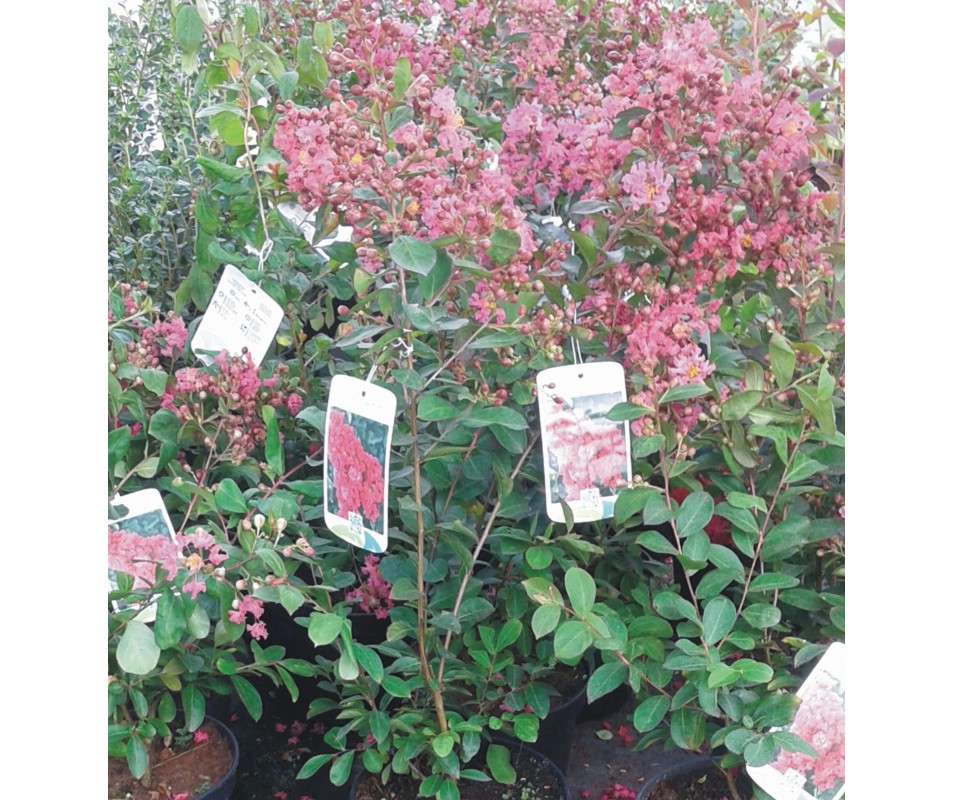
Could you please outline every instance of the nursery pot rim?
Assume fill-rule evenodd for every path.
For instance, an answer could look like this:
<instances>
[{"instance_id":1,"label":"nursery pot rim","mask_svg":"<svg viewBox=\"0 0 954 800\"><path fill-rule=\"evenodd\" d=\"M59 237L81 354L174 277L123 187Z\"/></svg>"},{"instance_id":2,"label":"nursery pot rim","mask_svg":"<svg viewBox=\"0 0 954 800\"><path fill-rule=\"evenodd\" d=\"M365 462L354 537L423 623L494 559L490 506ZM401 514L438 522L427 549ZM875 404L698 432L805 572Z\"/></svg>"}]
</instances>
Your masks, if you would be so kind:
<instances>
[{"instance_id":1,"label":"nursery pot rim","mask_svg":"<svg viewBox=\"0 0 954 800\"><path fill-rule=\"evenodd\" d=\"M698 771L704 771L712 767L715 763L715 757L708 754L693 754L688 755L685 759L670 765L647 777L636 797L636 800L647 800L651 791L660 783L671 778L678 777Z\"/></svg>"},{"instance_id":2,"label":"nursery pot rim","mask_svg":"<svg viewBox=\"0 0 954 800\"><path fill-rule=\"evenodd\" d=\"M233 732L227 724L215 717L206 715L203 721L213 723L226 740L232 755L232 760L230 768L220 780L202 792L194 796L191 800L228 800L234 789L236 781L240 755L238 740Z\"/></svg>"},{"instance_id":3,"label":"nursery pot rim","mask_svg":"<svg viewBox=\"0 0 954 800\"><path fill-rule=\"evenodd\" d=\"M565 773L561 770L553 760L529 744L517 739L493 733L490 738L491 743L501 744L509 748L513 752L527 751L531 756L547 768L555 777L564 800L570 800L569 789ZM349 788L348 800L356 800L357 787L368 773L362 766L352 777Z\"/></svg>"}]
</instances>

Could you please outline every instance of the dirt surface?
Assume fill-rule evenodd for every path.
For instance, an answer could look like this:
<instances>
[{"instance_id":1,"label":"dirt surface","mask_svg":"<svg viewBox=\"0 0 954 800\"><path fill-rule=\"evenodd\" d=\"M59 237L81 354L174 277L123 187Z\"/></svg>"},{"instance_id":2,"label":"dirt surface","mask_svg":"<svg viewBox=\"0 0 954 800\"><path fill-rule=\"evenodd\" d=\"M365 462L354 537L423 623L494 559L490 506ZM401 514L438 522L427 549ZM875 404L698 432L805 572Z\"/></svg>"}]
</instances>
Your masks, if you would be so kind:
<instances>
[{"instance_id":1,"label":"dirt surface","mask_svg":"<svg viewBox=\"0 0 954 800\"><path fill-rule=\"evenodd\" d=\"M199 729L198 743L188 743L171 750L165 748L159 736L154 740L150 752L152 767L151 785L148 789L130 775L125 759L108 758L108 799L123 798L130 800L168 800L184 793L191 798L219 782L229 771L232 761L232 754L228 742L216 726L206 722Z\"/></svg>"},{"instance_id":2,"label":"dirt surface","mask_svg":"<svg viewBox=\"0 0 954 800\"><path fill-rule=\"evenodd\" d=\"M347 788L333 787L327 780L327 767L306 781L297 781L295 775L311 755L324 751L321 726L304 719L304 709L282 704L281 715L267 712L259 723L254 723L239 713L231 725L239 740L241 753L238 780L231 800L348 800ZM576 723L567 776L571 800L600 800L605 793L607 800L634 798L649 775L687 758L681 751L667 751L657 748L638 753L633 751L631 741L634 736L631 719L634 704L631 698L605 718ZM266 709L280 706L266 702Z\"/></svg>"}]
</instances>

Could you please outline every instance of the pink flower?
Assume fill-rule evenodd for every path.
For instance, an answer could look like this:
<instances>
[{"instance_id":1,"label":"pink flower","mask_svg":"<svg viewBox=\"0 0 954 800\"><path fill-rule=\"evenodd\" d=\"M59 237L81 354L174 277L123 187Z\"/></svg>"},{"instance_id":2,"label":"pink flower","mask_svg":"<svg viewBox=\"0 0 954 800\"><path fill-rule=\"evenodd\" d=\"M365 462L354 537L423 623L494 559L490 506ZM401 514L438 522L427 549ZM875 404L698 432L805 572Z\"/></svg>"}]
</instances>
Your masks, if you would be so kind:
<instances>
[{"instance_id":1,"label":"pink flower","mask_svg":"<svg viewBox=\"0 0 954 800\"><path fill-rule=\"evenodd\" d=\"M193 735L193 743L198 744L205 742L209 739L209 735L200 729L195 731Z\"/></svg>"},{"instance_id":2,"label":"pink flower","mask_svg":"<svg viewBox=\"0 0 954 800\"><path fill-rule=\"evenodd\" d=\"M292 392L286 399L285 403L287 409L292 416L296 415L300 409L303 403L301 396Z\"/></svg>"},{"instance_id":3,"label":"pink flower","mask_svg":"<svg viewBox=\"0 0 954 800\"><path fill-rule=\"evenodd\" d=\"M669 189L672 185L674 180L672 176L664 172L663 168L660 162L649 163L645 161L641 161L634 164L630 170L621 180L621 187L629 194L633 207L637 209L647 205L659 214L665 211L670 205Z\"/></svg>"},{"instance_id":4,"label":"pink flower","mask_svg":"<svg viewBox=\"0 0 954 800\"><path fill-rule=\"evenodd\" d=\"M258 640L267 638L267 630L265 624L259 621L248 627L247 630L252 637Z\"/></svg>"},{"instance_id":5,"label":"pink flower","mask_svg":"<svg viewBox=\"0 0 954 800\"><path fill-rule=\"evenodd\" d=\"M284 733L287 728L286 724L279 722L275 722L275 731L278 733Z\"/></svg>"}]
</instances>

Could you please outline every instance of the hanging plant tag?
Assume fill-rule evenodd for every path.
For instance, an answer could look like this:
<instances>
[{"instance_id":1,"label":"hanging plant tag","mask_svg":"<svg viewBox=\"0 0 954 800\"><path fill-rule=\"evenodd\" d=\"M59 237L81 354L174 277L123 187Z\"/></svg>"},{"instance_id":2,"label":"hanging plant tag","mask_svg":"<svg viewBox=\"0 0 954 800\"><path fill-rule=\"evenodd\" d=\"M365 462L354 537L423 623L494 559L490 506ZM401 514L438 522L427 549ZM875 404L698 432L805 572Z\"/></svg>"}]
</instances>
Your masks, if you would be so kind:
<instances>
[{"instance_id":1,"label":"hanging plant tag","mask_svg":"<svg viewBox=\"0 0 954 800\"><path fill-rule=\"evenodd\" d=\"M108 589L111 593L118 588L116 570L135 575L134 588L149 586L154 579L156 562L166 562L165 569L175 570L180 549L174 533L174 529L159 491L152 487L125 495L118 495L109 503L108 526ZM112 606L117 612L127 608L140 608L142 612L135 617L142 622L153 622L156 615L155 597L148 602L129 604L114 600Z\"/></svg>"},{"instance_id":2,"label":"hanging plant tag","mask_svg":"<svg viewBox=\"0 0 954 800\"><path fill-rule=\"evenodd\" d=\"M227 264L215 292L192 340L191 349L198 359L208 367L221 351L225 350L232 356L241 356L243 348L247 348L255 364L259 365L274 337L283 316L282 309L270 296L233 266Z\"/></svg>"},{"instance_id":3,"label":"hanging plant tag","mask_svg":"<svg viewBox=\"0 0 954 800\"><path fill-rule=\"evenodd\" d=\"M387 501L390 449L397 400L393 393L379 386L347 376L337 375L332 378L325 427L324 468L324 518L329 530L351 544L373 552L384 552L387 546Z\"/></svg>"},{"instance_id":4,"label":"hanging plant tag","mask_svg":"<svg viewBox=\"0 0 954 800\"><path fill-rule=\"evenodd\" d=\"M844 682L845 644L835 642L830 646L796 694L801 701L793 722L784 729L772 729L792 738L793 749L777 748L772 761L764 766L746 768L753 781L776 800L839 800L845 793L845 686ZM805 743L814 750L818 758L805 751Z\"/></svg>"},{"instance_id":5,"label":"hanging plant tag","mask_svg":"<svg viewBox=\"0 0 954 800\"><path fill-rule=\"evenodd\" d=\"M626 423L608 420L605 415L612 407L626 399L623 365L615 362L597 362L549 368L537 375L537 393L539 406L548 516L554 521L565 522L561 500L569 506L575 521L592 521L612 517L616 499L620 491L630 485L632 478L629 431Z\"/></svg>"}]
</instances>

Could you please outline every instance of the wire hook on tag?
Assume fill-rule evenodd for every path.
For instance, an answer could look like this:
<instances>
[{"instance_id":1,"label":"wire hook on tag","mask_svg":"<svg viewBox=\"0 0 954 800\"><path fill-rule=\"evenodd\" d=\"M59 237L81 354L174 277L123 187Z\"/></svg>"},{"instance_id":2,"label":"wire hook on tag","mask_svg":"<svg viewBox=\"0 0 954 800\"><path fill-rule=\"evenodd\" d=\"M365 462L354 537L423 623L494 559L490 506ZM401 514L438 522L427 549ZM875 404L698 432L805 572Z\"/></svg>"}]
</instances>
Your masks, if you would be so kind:
<instances>
[{"instance_id":1,"label":"wire hook on tag","mask_svg":"<svg viewBox=\"0 0 954 800\"><path fill-rule=\"evenodd\" d=\"M567 285L563 284L561 291L562 296L568 304L573 302L573 310L572 325L576 327L577 321L577 307L574 301ZM582 362L582 354L577 339L570 333L571 352L573 356L574 364L578 364Z\"/></svg>"},{"instance_id":2,"label":"wire hook on tag","mask_svg":"<svg viewBox=\"0 0 954 800\"><path fill-rule=\"evenodd\" d=\"M258 257L258 270L263 271L265 263L273 248L273 241L268 237L266 232L266 238L260 251L250 246L248 247L249 251Z\"/></svg>"}]
</instances>

